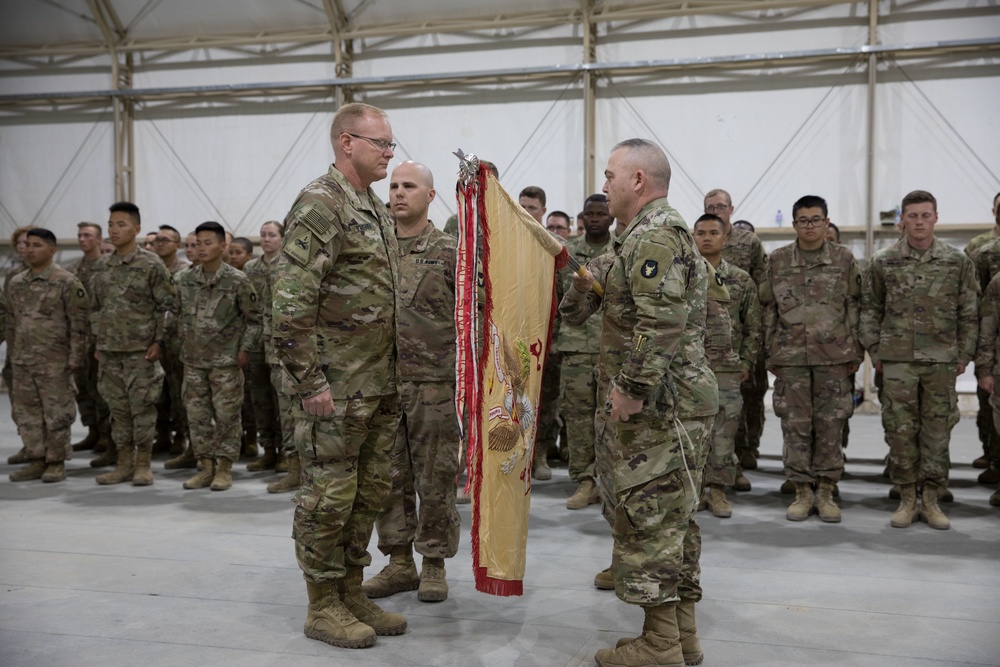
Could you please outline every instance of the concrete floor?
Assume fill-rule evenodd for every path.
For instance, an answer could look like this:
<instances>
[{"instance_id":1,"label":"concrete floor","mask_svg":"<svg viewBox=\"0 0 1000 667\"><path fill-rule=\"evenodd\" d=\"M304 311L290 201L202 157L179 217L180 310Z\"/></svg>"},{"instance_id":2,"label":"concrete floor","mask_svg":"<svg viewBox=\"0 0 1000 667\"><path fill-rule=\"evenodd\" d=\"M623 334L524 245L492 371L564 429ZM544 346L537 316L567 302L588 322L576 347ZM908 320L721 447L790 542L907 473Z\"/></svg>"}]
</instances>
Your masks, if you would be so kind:
<instances>
[{"instance_id":1,"label":"concrete floor","mask_svg":"<svg viewBox=\"0 0 1000 667\"><path fill-rule=\"evenodd\" d=\"M0 666L327 666L529 666L592 665L594 652L641 628L642 612L591 586L594 574L610 562L610 533L596 506L573 512L563 506L573 489L564 467L534 488L524 597L496 598L476 592L472 581L468 505L461 507L464 534L458 556L447 566L452 595L444 603L421 604L413 591L384 600L383 607L407 615L410 627L404 636L380 638L372 649L347 651L304 638L305 592L289 536L292 511L289 495L268 495L263 486L275 476L247 473L240 463L234 487L229 492L185 491L180 486L190 471L165 472L157 461L153 488L99 487L85 454L69 463L69 478L61 484L11 483L5 477L14 467L0 465ZM895 506L880 475L884 450L878 417L858 416L853 421L847 478L841 484L842 524L785 521L778 423L768 421L760 470L748 473L755 490L735 496L735 516L725 521L700 513L704 535L703 578L706 599L697 607L706 666L780 665L894 666L1000 665L1000 509L988 506L989 488L977 484L969 463L978 453L974 422L965 418L954 431L952 487L957 501L944 507L954 523L951 531L936 532L921 523L904 530L890 528L888 518ZM4 460L19 447L5 397L0 400L0 453ZM376 550L372 574L387 562Z\"/></svg>"}]
</instances>

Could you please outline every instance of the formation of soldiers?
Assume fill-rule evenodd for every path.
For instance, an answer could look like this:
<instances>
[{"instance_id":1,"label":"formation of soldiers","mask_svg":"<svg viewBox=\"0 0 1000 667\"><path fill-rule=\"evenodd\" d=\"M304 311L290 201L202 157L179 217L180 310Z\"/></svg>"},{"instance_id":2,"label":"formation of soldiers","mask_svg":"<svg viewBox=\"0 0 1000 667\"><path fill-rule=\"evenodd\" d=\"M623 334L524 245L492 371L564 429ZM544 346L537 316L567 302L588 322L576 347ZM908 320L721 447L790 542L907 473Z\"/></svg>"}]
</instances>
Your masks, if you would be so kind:
<instances>
[{"instance_id":1,"label":"formation of soldiers","mask_svg":"<svg viewBox=\"0 0 1000 667\"><path fill-rule=\"evenodd\" d=\"M153 485L151 456L159 448L173 452L165 468L198 468L183 488L230 489L234 461L249 456L248 470L286 473L268 492L296 491L293 536L308 595L305 635L335 646L358 649L406 631L406 619L371 601L412 589L426 603L448 598L445 561L458 551L460 450L454 399L455 239L431 225L427 210L436 195L432 173L422 164L405 161L388 174L395 145L387 115L369 104L348 104L339 109L330 128L336 162L300 193L284 221L261 225L259 258L248 239L233 238L216 222L204 222L185 238L166 224L140 240L140 209L128 201L111 205L107 227L81 222L77 234L83 258L64 269L55 264L56 238L48 229L20 228L13 237L22 265L9 274L1 301L14 419L25 447L8 462L25 464L10 480L60 482L73 450L97 449L92 467L115 466L96 478L99 484ZM867 351L878 372L892 491L900 502L889 523L902 529L918 519L945 530L950 431L959 419L955 379L974 360L983 404L984 481L1000 479L1000 402L992 399L1000 371L1000 194L992 204L997 227L961 253L933 237L938 205L930 193L915 190L901 200L900 240L873 256L864 271L836 236L823 198L803 196L791 208L796 240L766 256L757 235L731 221L733 201L723 189L706 193L703 214L690 227L667 201L671 168L662 148L636 138L616 145L607 161L605 190L583 202L581 235L570 237L570 216L557 211L545 218L545 192L533 186L520 191L521 207L557 235L586 270L557 277L558 314L543 383L541 424L532 473L538 481L552 477L547 460L561 443L576 488L565 504L571 511L600 503L614 538L611 563L593 582L646 612L642 632L596 654L598 665L700 664L702 658L694 607L701 598L699 507L725 519L735 511L725 489L751 490L743 470L756 468L768 371L775 376L773 407L781 422L789 520L841 521L838 493L857 371ZM373 529L389 565L365 580ZM70 446L77 404L89 436ZM380 202L370 185L390 176L389 205ZM595 276L605 294L591 291Z\"/></svg>"}]
</instances>

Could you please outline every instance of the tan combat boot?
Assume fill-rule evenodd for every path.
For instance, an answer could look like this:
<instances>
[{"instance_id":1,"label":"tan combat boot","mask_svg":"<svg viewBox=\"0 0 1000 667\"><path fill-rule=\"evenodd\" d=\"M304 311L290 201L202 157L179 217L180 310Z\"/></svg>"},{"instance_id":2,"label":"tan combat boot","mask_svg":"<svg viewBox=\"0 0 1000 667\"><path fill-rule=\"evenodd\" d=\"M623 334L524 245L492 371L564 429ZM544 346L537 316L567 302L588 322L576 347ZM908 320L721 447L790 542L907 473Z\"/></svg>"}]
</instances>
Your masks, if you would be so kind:
<instances>
[{"instance_id":1,"label":"tan combat boot","mask_svg":"<svg viewBox=\"0 0 1000 667\"><path fill-rule=\"evenodd\" d=\"M704 656L697 633L695 602L682 600L676 607L676 614L679 636L685 665L698 665L703 662Z\"/></svg>"},{"instance_id":2,"label":"tan combat boot","mask_svg":"<svg viewBox=\"0 0 1000 667\"><path fill-rule=\"evenodd\" d=\"M151 467L151 459L152 451L149 447L137 449L135 460L135 468L132 480L133 486L148 486L154 483Z\"/></svg>"},{"instance_id":3,"label":"tan combat boot","mask_svg":"<svg viewBox=\"0 0 1000 667\"><path fill-rule=\"evenodd\" d=\"M792 521L802 521L807 519L814 505L814 497L810 482L795 482L796 498L786 510L786 519Z\"/></svg>"},{"instance_id":4,"label":"tan combat boot","mask_svg":"<svg viewBox=\"0 0 1000 667\"><path fill-rule=\"evenodd\" d=\"M736 476L732 487L735 491L742 492L748 492L752 490L752 486L750 482L743 473L742 469L737 469Z\"/></svg>"},{"instance_id":5,"label":"tan combat boot","mask_svg":"<svg viewBox=\"0 0 1000 667\"><path fill-rule=\"evenodd\" d=\"M41 477L42 482L53 483L65 480L65 466L63 461L47 463L45 470Z\"/></svg>"},{"instance_id":6,"label":"tan combat boot","mask_svg":"<svg viewBox=\"0 0 1000 667\"><path fill-rule=\"evenodd\" d=\"M306 582L309 603L304 630L305 636L342 648L363 648L373 646L376 641L376 634L373 629L357 620L347 609L336 593L336 582L326 582L315 584Z\"/></svg>"},{"instance_id":7,"label":"tan combat boot","mask_svg":"<svg viewBox=\"0 0 1000 667\"><path fill-rule=\"evenodd\" d=\"M215 475L215 463L213 459L209 457L199 457L198 462L200 471L183 483L183 488L188 489L200 489L211 485Z\"/></svg>"},{"instance_id":8,"label":"tan combat boot","mask_svg":"<svg viewBox=\"0 0 1000 667\"><path fill-rule=\"evenodd\" d=\"M75 451L93 450L99 439L99 432L96 426L90 426L89 428L88 435L81 441L72 445L72 450Z\"/></svg>"},{"instance_id":9,"label":"tan combat boot","mask_svg":"<svg viewBox=\"0 0 1000 667\"><path fill-rule=\"evenodd\" d=\"M105 449L100 455L91 460L89 465L93 468L97 468L115 465L117 461L117 446L113 439L109 435L105 442ZM97 446L94 450L97 451Z\"/></svg>"},{"instance_id":10,"label":"tan combat boot","mask_svg":"<svg viewBox=\"0 0 1000 667\"><path fill-rule=\"evenodd\" d=\"M165 469L192 469L197 467L198 461L194 454L192 447L189 442L179 455L165 461L164 466Z\"/></svg>"},{"instance_id":11,"label":"tan combat boot","mask_svg":"<svg viewBox=\"0 0 1000 667\"><path fill-rule=\"evenodd\" d=\"M715 516L721 518L728 518L732 516L732 506L726 496L723 485L719 484L710 484L707 489L707 509Z\"/></svg>"},{"instance_id":12,"label":"tan combat boot","mask_svg":"<svg viewBox=\"0 0 1000 667\"><path fill-rule=\"evenodd\" d=\"M594 586L601 590L615 590L615 583L613 575L611 572L611 566L603 570L596 575L594 579Z\"/></svg>"},{"instance_id":13,"label":"tan combat boot","mask_svg":"<svg viewBox=\"0 0 1000 667\"><path fill-rule=\"evenodd\" d=\"M291 491L297 491L301 484L301 462L299 456L296 454L288 458L288 473L281 479L266 486L266 490L270 493L281 493Z\"/></svg>"},{"instance_id":14,"label":"tan combat boot","mask_svg":"<svg viewBox=\"0 0 1000 667\"><path fill-rule=\"evenodd\" d=\"M23 446L18 452L8 457L7 462L8 465L18 465L26 463L30 463L31 461L27 456L26 450Z\"/></svg>"},{"instance_id":15,"label":"tan combat boot","mask_svg":"<svg viewBox=\"0 0 1000 667\"><path fill-rule=\"evenodd\" d=\"M286 454L284 448L279 448L277 451L277 456L274 467L274 471L277 473L287 473L289 465L289 458Z\"/></svg>"},{"instance_id":16,"label":"tan combat boot","mask_svg":"<svg viewBox=\"0 0 1000 667\"><path fill-rule=\"evenodd\" d=\"M339 581L341 598L350 613L361 622L373 628L377 635L386 636L403 634L408 626L404 615L386 612L368 598L362 590L363 568L359 567L349 567L347 571L345 578Z\"/></svg>"},{"instance_id":17,"label":"tan combat boot","mask_svg":"<svg viewBox=\"0 0 1000 667\"><path fill-rule=\"evenodd\" d=\"M230 489L232 485L232 476L231 471L233 462L226 458L219 458L216 462L216 469L210 487L212 491L222 491Z\"/></svg>"},{"instance_id":18,"label":"tan combat boot","mask_svg":"<svg viewBox=\"0 0 1000 667\"><path fill-rule=\"evenodd\" d=\"M989 498L989 503L991 506L1000 507L1000 489L996 490Z\"/></svg>"},{"instance_id":19,"label":"tan combat boot","mask_svg":"<svg viewBox=\"0 0 1000 667\"><path fill-rule=\"evenodd\" d=\"M599 494L595 481L591 478L587 477L582 480L574 494L566 501L566 508L572 510L582 509L592 504L596 504L600 501Z\"/></svg>"},{"instance_id":20,"label":"tan combat boot","mask_svg":"<svg viewBox=\"0 0 1000 667\"><path fill-rule=\"evenodd\" d=\"M924 521L932 528L939 530L946 530L950 528L950 522L946 515L942 512L938 504L939 498L939 492L937 484L924 483L921 497L921 507L919 513L919 518Z\"/></svg>"},{"instance_id":21,"label":"tan combat boot","mask_svg":"<svg viewBox=\"0 0 1000 667\"><path fill-rule=\"evenodd\" d=\"M833 495L834 481L821 477L818 481L818 490L816 496L816 508L822 522L839 523L841 520L841 511L839 507L833 499Z\"/></svg>"},{"instance_id":22,"label":"tan combat boot","mask_svg":"<svg viewBox=\"0 0 1000 667\"><path fill-rule=\"evenodd\" d=\"M131 481L134 473L135 455L135 451L133 447L126 447L118 448L117 457L117 461L115 469L97 476L95 481L99 484L108 485L122 483L127 481Z\"/></svg>"},{"instance_id":23,"label":"tan combat boot","mask_svg":"<svg viewBox=\"0 0 1000 667\"><path fill-rule=\"evenodd\" d=\"M448 588L444 559L423 557L417 599L424 602L434 602L447 600Z\"/></svg>"},{"instance_id":24,"label":"tan combat boot","mask_svg":"<svg viewBox=\"0 0 1000 667\"><path fill-rule=\"evenodd\" d=\"M595 655L596 663L601 667L684 667L685 661L680 642L680 637L676 612L677 602L653 607L644 607L645 616L644 631L638 638L614 649L601 649Z\"/></svg>"},{"instance_id":25,"label":"tan combat boot","mask_svg":"<svg viewBox=\"0 0 1000 667\"><path fill-rule=\"evenodd\" d=\"M550 480L552 476L551 470L547 462L547 453L544 448L536 445L535 452L534 461L532 469L532 477L537 480L543 481Z\"/></svg>"},{"instance_id":26,"label":"tan combat boot","mask_svg":"<svg viewBox=\"0 0 1000 667\"><path fill-rule=\"evenodd\" d=\"M363 583L361 587L364 594L371 598L381 598L393 595L400 592L415 590L421 585L421 578L417 572L413 558L411 544L393 547L390 552L390 561L378 574Z\"/></svg>"},{"instance_id":27,"label":"tan combat boot","mask_svg":"<svg viewBox=\"0 0 1000 667\"><path fill-rule=\"evenodd\" d=\"M890 523L892 527L901 528L908 527L916 518L918 513L916 503L916 484L905 484L900 486L900 503L897 509L891 516Z\"/></svg>"},{"instance_id":28,"label":"tan combat boot","mask_svg":"<svg viewBox=\"0 0 1000 667\"><path fill-rule=\"evenodd\" d=\"M17 482L37 480L42 478L46 470L46 464L44 459L35 459L30 461L27 467L9 475L10 482Z\"/></svg>"},{"instance_id":29,"label":"tan combat boot","mask_svg":"<svg viewBox=\"0 0 1000 667\"><path fill-rule=\"evenodd\" d=\"M273 446L264 448L263 456L247 464L247 470L251 472L257 472L274 469L277 459L277 448Z\"/></svg>"}]
</instances>

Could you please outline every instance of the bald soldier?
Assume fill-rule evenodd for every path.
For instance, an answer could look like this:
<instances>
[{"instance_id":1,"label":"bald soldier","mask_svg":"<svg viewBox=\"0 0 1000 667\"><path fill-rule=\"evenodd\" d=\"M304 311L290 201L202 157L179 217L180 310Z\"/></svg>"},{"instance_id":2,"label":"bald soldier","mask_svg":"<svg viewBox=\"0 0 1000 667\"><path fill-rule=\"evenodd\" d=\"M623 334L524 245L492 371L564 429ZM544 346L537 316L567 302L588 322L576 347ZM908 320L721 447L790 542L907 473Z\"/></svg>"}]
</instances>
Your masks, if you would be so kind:
<instances>
[{"instance_id":1,"label":"bald soldier","mask_svg":"<svg viewBox=\"0 0 1000 667\"><path fill-rule=\"evenodd\" d=\"M286 229L274 287L272 318L273 347L282 368L286 390L292 395L291 407L296 445L301 459L302 484L294 499L293 536L309 599L304 634L341 648L360 648L374 645L377 636L405 633L407 622L403 615L386 613L362 592L363 568L372 562L368 549L374 522L391 489L389 454L399 422L400 404L397 383L397 300L398 248L389 214L370 184L385 178L395 145L387 115L375 106L354 103L342 106L334 117L330 134L336 160L329 170L302 190L285 219Z\"/></svg>"},{"instance_id":2,"label":"bald soldier","mask_svg":"<svg viewBox=\"0 0 1000 667\"><path fill-rule=\"evenodd\" d=\"M455 501L459 435L455 410L455 330L454 325L456 240L428 222L428 207L435 197L432 174L426 166L415 162L404 162L392 172L389 198L399 250L399 278L400 298L397 338L402 416L391 454L392 491L376 523L379 550L390 556L390 562L379 574L365 582L362 588L369 597L382 597L402 591L418 589L418 600L429 602L446 600L448 592L443 559L454 557L458 550L460 521ZM423 557L419 576L413 558L413 548Z\"/></svg>"},{"instance_id":3,"label":"bald soldier","mask_svg":"<svg viewBox=\"0 0 1000 667\"><path fill-rule=\"evenodd\" d=\"M646 616L641 636L620 640L615 648L598 650L595 657L598 666L699 664L703 657L696 631L694 606L700 598L700 532L694 517L712 422L718 410L717 384L706 360L703 342L709 267L695 251L692 236L680 214L667 203L671 167L662 148L646 139L631 139L615 145L605 170L609 214L629 225L614 241L613 251L594 260L598 280L604 287L603 300L591 291L593 275L588 271L575 278L559 309L566 321L581 323L598 308L604 308L599 365L600 401L611 409L597 412L597 431L603 434L597 461L608 460L609 470L597 473L614 512L611 523L614 542L612 567L616 593L623 602L642 606Z\"/></svg>"}]
</instances>

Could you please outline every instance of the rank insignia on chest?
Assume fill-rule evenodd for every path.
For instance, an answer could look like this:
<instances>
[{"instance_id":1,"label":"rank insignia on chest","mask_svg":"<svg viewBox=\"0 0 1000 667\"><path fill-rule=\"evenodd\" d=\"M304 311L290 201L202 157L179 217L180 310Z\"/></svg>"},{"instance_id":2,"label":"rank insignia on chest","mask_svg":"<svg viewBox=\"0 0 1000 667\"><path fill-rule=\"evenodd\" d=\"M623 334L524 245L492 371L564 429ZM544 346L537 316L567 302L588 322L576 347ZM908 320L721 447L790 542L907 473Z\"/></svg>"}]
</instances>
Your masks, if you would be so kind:
<instances>
[{"instance_id":1,"label":"rank insignia on chest","mask_svg":"<svg viewBox=\"0 0 1000 667\"><path fill-rule=\"evenodd\" d=\"M721 274L716 273L715 275L715 279L717 283L719 286L723 286L724 282L723 278Z\"/></svg>"},{"instance_id":2,"label":"rank insignia on chest","mask_svg":"<svg viewBox=\"0 0 1000 667\"><path fill-rule=\"evenodd\" d=\"M658 263L656 260L648 259L643 263L641 271L644 278L650 279L655 277L658 272Z\"/></svg>"}]
</instances>

